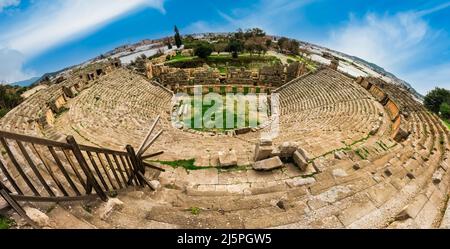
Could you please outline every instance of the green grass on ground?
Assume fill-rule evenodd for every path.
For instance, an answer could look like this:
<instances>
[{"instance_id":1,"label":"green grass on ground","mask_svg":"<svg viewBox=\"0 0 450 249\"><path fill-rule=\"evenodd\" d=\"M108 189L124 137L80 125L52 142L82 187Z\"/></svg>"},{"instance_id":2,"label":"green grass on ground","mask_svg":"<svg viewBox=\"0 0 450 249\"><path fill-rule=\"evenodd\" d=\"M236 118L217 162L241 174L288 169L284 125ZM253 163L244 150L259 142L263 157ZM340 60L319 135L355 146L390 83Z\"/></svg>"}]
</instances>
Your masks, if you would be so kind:
<instances>
[{"instance_id":1,"label":"green grass on ground","mask_svg":"<svg viewBox=\"0 0 450 249\"><path fill-rule=\"evenodd\" d=\"M185 56L179 55L172 57L168 62L167 60L166 65L173 67L182 68L192 68L201 66L205 63L214 68L216 68L222 73L227 73L228 67L244 67L248 69L252 69L259 68L263 66L270 65L280 61L277 57L273 56L265 55L260 55L240 54L238 58L234 58L230 55L218 54L213 54L205 60L199 58L195 56Z\"/></svg>"},{"instance_id":2,"label":"green grass on ground","mask_svg":"<svg viewBox=\"0 0 450 249\"><path fill-rule=\"evenodd\" d=\"M10 110L11 109L5 108L1 108L0 106L0 118L4 117Z\"/></svg>"},{"instance_id":3,"label":"green grass on ground","mask_svg":"<svg viewBox=\"0 0 450 249\"><path fill-rule=\"evenodd\" d=\"M215 128L211 129L207 128L195 128L195 119L203 120L203 118L208 110L216 104L214 100L211 105L203 104L206 102L202 102L202 107L201 111L197 110L193 100L192 99L191 105L192 117L189 121L192 129L199 131L210 131L223 132L229 130L233 130L238 128L239 121L238 116L238 106L239 102L236 100L231 103L227 103L227 99L226 96L223 96L223 103L225 106L222 111L222 128ZM243 127L249 127L253 128L254 125L258 126L261 124L261 120L258 118L257 114L250 113L250 107L246 104L245 111L245 116L242 117L245 123ZM233 117L233 127L227 127L227 118L230 118ZM236 93L237 91L237 87L233 87L233 92ZM248 86L246 90L244 87L244 92L249 92ZM213 119L215 120L216 116L213 113ZM234 113L229 107L234 108ZM202 127L206 127L204 123L202 123ZM224 87L222 90L225 91Z\"/></svg>"},{"instance_id":4,"label":"green grass on ground","mask_svg":"<svg viewBox=\"0 0 450 249\"><path fill-rule=\"evenodd\" d=\"M303 57L298 55L288 55L289 59L290 59L294 61L303 62L301 63L306 63L307 69L313 71L317 69L317 65L314 62Z\"/></svg>"},{"instance_id":5,"label":"green grass on ground","mask_svg":"<svg viewBox=\"0 0 450 249\"><path fill-rule=\"evenodd\" d=\"M1 215L0 216L0 230L4 229L8 229L12 227L14 225L14 221L12 221L12 220Z\"/></svg>"},{"instance_id":6,"label":"green grass on ground","mask_svg":"<svg viewBox=\"0 0 450 249\"><path fill-rule=\"evenodd\" d=\"M172 63L186 61L191 61L197 58L198 57L192 56L184 56L180 54L177 55L172 57L171 58L167 63Z\"/></svg>"},{"instance_id":7,"label":"green grass on ground","mask_svg":"<svg viewBox=\"0 0 450 249\"><path fill-rule=\"evenodd\" d=\"M450 130L450 120L447 120L443 119L443 123L446 125L449 130Z\"/></svg>"},{"instance_id":8,"label":"green grass on ground","mask_svg":"<svg viewBox=\"0 0 450 249\"><path fill-rule=\"evenodd\" d=\"M190 160L185 160L167 161L154 161L154 162L170 166L174 168L183 168L187 170L201 170L210 168L214 168L212 167L203 167L195 166L195 159L188 159Z\"/></svg>"}]
</instances>

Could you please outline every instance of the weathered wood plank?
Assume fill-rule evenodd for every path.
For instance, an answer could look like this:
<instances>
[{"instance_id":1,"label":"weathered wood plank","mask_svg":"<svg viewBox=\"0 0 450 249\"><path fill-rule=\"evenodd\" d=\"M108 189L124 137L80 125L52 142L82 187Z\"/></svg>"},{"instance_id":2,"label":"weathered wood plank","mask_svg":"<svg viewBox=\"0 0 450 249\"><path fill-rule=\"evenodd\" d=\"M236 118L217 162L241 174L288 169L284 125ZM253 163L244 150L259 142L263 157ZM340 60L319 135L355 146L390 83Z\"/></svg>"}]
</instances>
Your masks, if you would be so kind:
<instances>
[{"instance_id":1,"label":"weathered wood plank","mask_svg":"<svg viewBox=\"0 0 450 249\"><path fill-rule=\"evenodd\" d=\"M0 140L8 155L12 163L15 167L20 175L24 180L27 185L33 193L34 195L39 196L41 195L39 193L33 184L25 173L22 168L17 161L12 152L5 138L1 137L0 136Z\"/></svg>"}]
</instances>

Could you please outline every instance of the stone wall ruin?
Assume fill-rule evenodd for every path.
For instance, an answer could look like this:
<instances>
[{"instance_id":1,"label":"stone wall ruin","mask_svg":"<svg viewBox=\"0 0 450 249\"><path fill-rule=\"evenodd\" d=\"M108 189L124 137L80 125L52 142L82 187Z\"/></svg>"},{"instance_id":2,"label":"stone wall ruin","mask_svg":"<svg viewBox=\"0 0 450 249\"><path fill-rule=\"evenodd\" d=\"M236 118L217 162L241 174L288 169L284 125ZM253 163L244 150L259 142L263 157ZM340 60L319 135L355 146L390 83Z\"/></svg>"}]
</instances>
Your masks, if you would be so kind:
<instances>
[{"instance_id":1,"label":"stone wall ruin","mask_svg":"<svg viewBox=\"0 0 450 249\"><path fill-rule=\"evenodd\" d=\"M220 84L247 85L265 85L273 87L278 87L308 72L304 63L294 62L286 66L281 64L276 64L272 66L265 66L257 71L249 70L245 68L241 68L229 67L227 74L222 74L216 69L205 65L204 67L183 69L179 68L174 68L160 64L154 64L154 62L147 63L147 72L146 74L149 79L154 79L166 87L171 88L183 85L203 85Z\"/></svg>"},{"instance_id":2,"label":"stone wall ruin","mask_svg":"<svg viewBox=\"0 0 450 249\"><path fill-rule=\"evenodd\" d=\"M403 126L401 111L398 104L382 89L384 87L384 83L379 84L378 79L376 83L374 80L368 79L361 77L359 77L354 81L359 84L371 93L371 94L377 101L383 105L389 116L391 121L393 122L392 127L392 134L391 138L398 142L401 142L407 139L410 133L404 125Z\"/></svg>"}]
</instances>

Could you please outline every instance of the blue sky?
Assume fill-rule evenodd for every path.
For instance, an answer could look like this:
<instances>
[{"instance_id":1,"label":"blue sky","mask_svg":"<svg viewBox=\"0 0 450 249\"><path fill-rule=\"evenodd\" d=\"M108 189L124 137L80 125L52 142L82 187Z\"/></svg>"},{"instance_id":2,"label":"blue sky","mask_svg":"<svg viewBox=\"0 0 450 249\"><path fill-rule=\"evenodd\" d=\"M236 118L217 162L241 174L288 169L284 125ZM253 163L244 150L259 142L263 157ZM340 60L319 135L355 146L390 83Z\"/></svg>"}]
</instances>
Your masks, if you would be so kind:
<instances>
[{"instance_id":1,"label":"blue sky","mask_svg":"<svg viewBox=\"0 0 450 249\"><path fill-rule=\"evenodd\" d=\"M131 43L147 38L156 38L171 34L175 23L183 33L218 31L233 31L240 28L260 27L272 34L282 35L314 43L366 59L379 65L412 84L419 92L424 93L436 86L450 88L450 0L410 0L406 1L382 0L373 1L347 0L236 0L232 1L214 0L53 0L0 0L0 81L12 82L25 79L82 62L125 43Z\"/></svg>"}]
</instances>

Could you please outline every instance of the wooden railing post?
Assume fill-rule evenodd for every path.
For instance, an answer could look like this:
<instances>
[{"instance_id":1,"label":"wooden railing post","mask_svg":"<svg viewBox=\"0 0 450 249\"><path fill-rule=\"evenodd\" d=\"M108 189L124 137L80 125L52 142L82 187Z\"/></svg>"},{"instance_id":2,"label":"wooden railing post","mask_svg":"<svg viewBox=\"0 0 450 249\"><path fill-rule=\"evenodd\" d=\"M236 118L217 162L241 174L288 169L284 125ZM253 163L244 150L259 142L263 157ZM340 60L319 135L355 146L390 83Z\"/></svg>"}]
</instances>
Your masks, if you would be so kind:
<instances>
[{"instance_id":1,"label":"wooden railing post","mask_svg":"<svg viewBox=\"0 0 450 249\"><path fill-rule=\"evenodd\" d=\"M77 160L86 176L87 182L88 193L89 195L92 190L92 186L94 188L97 194L103 201L107 201L108 199L107 195L104 192L94 177L88 165L83 156L78 144L74 138L73 136L69 136L65 139L67 140L68 144L72 146L72 150Z\"/></svg>"},{"instance_id":2,"label":"wooden railing post","mask_svg":"<svg viewBox=\"0 0 450 249\"><path fill-rule=\"evenodd\" d=\"M142 174L145 174L145 170L143 166L142 165L141 160L138 158L134 149L131 145L127 145L126 148L127 151L130 157L132 165L133 165L133 170L132 174L138 179L140 185L143 186L145 184L141 178L139 172ZM131 184L131 179L134 177L131 177L129 182L127 183L130 184Z\"/></svg>"},{"instance_id":3,"label":"wooden railing post","mask_svg":"<svg viewBox=\"0 0 450 249\"><path fill-rule=\"evenodd\" d=\"M26 220L28 224L32 226L34 228L38 228L38 225L32 220L29 217L26 213L25 211L20 205L14 198L10 196L10 191L0 182L0 197L4 197L3 198L20 216Z\"/></svg>"}]
</instances>

